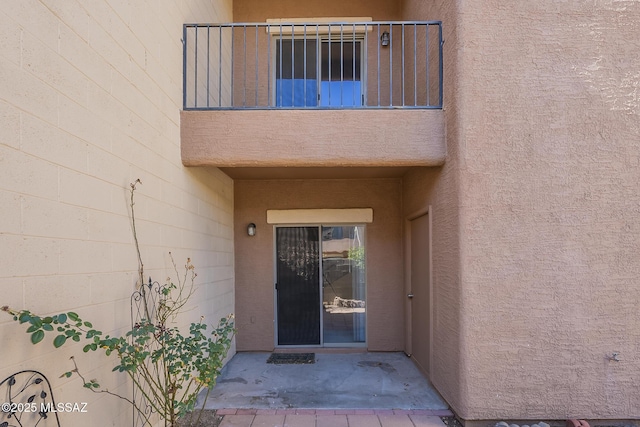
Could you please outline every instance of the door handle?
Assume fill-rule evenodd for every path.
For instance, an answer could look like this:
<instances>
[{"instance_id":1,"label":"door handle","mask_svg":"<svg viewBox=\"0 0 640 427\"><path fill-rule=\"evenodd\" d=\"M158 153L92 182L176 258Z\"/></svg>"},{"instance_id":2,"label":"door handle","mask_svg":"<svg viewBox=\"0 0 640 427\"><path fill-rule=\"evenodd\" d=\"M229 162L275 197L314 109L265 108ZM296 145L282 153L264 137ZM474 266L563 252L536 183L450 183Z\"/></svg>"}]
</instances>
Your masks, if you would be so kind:
<instances>
[{"instance_id":1,"label":"door handle","mask_svg":"<svg viewBox=\"0 0 640 427\"><path fill-rule=\"evenodd\" d=\"M413 293L409 293L408 295L407 293L407 297L410 299L411 299L415 296L414 295Z\"/></svg>"}]
</instances>

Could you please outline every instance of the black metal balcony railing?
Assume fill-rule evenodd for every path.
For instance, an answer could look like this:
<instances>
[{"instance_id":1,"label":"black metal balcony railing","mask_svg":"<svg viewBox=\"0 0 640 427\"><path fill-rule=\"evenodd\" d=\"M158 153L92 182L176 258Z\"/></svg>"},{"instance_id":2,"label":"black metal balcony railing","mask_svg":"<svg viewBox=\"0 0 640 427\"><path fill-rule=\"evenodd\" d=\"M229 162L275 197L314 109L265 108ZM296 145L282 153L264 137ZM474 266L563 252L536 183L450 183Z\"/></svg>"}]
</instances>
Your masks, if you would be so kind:
<instances>
[{"instance_id":1,"label":"black metal balcony railing","mask_svg":"<svg viewBox=\"0 0 640 427\"><path fill-rule=\"evenodd\" d=\"M438 21L369 22L330 22L312 23L290 22L266 23L188 24L183 26L183 106L184 110L293 108L300 109L344 108L410 108L433 109L442 108L443 88L442 23Z\"/></svg>"}]
</instances>

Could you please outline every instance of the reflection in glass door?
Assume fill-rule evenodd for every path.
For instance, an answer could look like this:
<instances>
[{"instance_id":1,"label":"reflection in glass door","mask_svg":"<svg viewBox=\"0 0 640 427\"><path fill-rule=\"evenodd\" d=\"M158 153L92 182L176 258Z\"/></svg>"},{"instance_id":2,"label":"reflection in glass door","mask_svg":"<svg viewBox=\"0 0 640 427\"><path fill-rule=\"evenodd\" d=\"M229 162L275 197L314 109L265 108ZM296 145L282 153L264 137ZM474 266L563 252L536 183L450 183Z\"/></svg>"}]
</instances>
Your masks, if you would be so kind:
<instances>
[{"instance_id":1,"label":"reflection in glass door","mask_svg":"<svg viewBox=\"0 0 640 427\"><path fill-rule=\"evenodd\" d=\"M322 257L323 293L322 297L323 313L323 344L328 345L346 345L366 342L366 322L364 226L322 226Z\"/></svg>"}]
</instances>

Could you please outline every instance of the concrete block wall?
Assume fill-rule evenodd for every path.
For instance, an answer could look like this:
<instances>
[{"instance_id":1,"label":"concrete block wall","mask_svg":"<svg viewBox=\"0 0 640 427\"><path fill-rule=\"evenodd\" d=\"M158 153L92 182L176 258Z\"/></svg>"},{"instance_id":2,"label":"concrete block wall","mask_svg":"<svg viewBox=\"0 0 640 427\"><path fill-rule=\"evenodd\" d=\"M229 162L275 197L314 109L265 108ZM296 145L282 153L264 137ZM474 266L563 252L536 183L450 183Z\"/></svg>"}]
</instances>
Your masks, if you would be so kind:
<instances>
[{"instance_id":1,"label":"concrete block wall","mask_svg":"<svg viewBox=\"0 0 640 427\"><path fill-rule=\"evenodd\" d=\"M183 37L186 41L187 50L186 61L186 107L214 107L231 105L232 58L233 42L230 28L210 27L205 26L213 22L197 20L188 24L198 23L203 25L196 27L189 27ZM240 50L242 46L235 46L236 51ZM230 21L213 21L217 23L224 23Z\"/></svg>"},{"instance_id":2,"label":"concrete block wall","mask_svg":"<svg viewBox=\"0 0 640 427\"><path fill-rule=\"evenodd\" d=\"M176 277L167 252L171 251L180 270L189 256L197 269L197 290L190 309L178 322L183 326L203 315L212 322L234 310L233 227L233 182L217 169L188 170L181 165L179 118L182 101L182 23L195 21L214 22L232 21L232 0L142 1L11 0L0 4L0 304L45 314L74 310L107 333L122 331L129 326L129 297L135 287L137 264L130 223L128 185L139 177L142 181L136 196L137 225L146 275L163 282L167 276ZM84 391L78 379L59 379L59 375L71 368L69 357L73 354L87 378L98 378L113 391L128 393L131 386L124 376L111 373L114 362L96 354L84 355L80 346L68 345L55 351L50 343L32 346L22 326L0 315L0 380L21 369L39 369L52 381L57 402L88 402L89 414L60 414L64 426L129 425L131 407L113 398Z\"/></svg>"}]
</instances>

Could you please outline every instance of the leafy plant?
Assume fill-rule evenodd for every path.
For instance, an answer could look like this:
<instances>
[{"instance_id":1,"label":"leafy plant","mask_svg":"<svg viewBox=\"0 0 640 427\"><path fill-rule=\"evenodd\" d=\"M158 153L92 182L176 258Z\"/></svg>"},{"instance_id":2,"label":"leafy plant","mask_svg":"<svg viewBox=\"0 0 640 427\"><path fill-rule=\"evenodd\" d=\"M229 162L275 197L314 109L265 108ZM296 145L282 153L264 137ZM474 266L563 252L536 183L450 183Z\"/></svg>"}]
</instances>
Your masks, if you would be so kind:
<instances>
[{"instance_id":1,"label":"leafy plant","mask_svg":"<svg viewBox=\"0 0 640 427\"><path fill-rule=\"evenodd\" d=\"M151 409L165 421L165 426L175 426L178 419L189 413L193 414L197 398L203 387L207 389L207 395L215 383L231 344L235 329L232 315L222 318L217 326L210 330L202 317L199 322L191 323L188 333L182 333L179 328L170 325L182 311L194 291L194 282L197 275L191 261L187 259L184 274L181 278L173 258L169 253L177 278L176 285L169 278L164 286L159 287L157 298L151 298L154 288L150 278L148 285L142 283L143 269L135 228L134 197L137 181L131 187L131 202L133 229L139 264L139 291L142 304L142 317L124 336L110 336L95 328L92 323L83 319L76 312L68 312L46 317L38 316L27 310L14 310L6 306L1 308L21 324L28 324L27 332L33 344L41 343L47 334L54 334L53 344L56 349L68 342L86 342L83 348L84 352L104 351L105 355L117 357L117 363L113 371L126 373ZM64 373L62 377L70 377L75 374L81 378L85 387L96 393L106 393L125 400L132 404L147 425L151 425L150 414L136 401L103 388L96 379L87 380L80 372L76 363L72 357L74 369Z\"/></svg>"},{"instance_id":2,"label":"leafy plant","mask_svg":"<svg viewBox=\"0 0 640 427\"><path fill-rule=\"evenodd\" d=\"M364 266L365 254L364 250L364 246L357 246L359 247L350 248L348 252L348 258L354 261L354 265L358 267L363 268Z\"/></svg>"}]
</instances>

